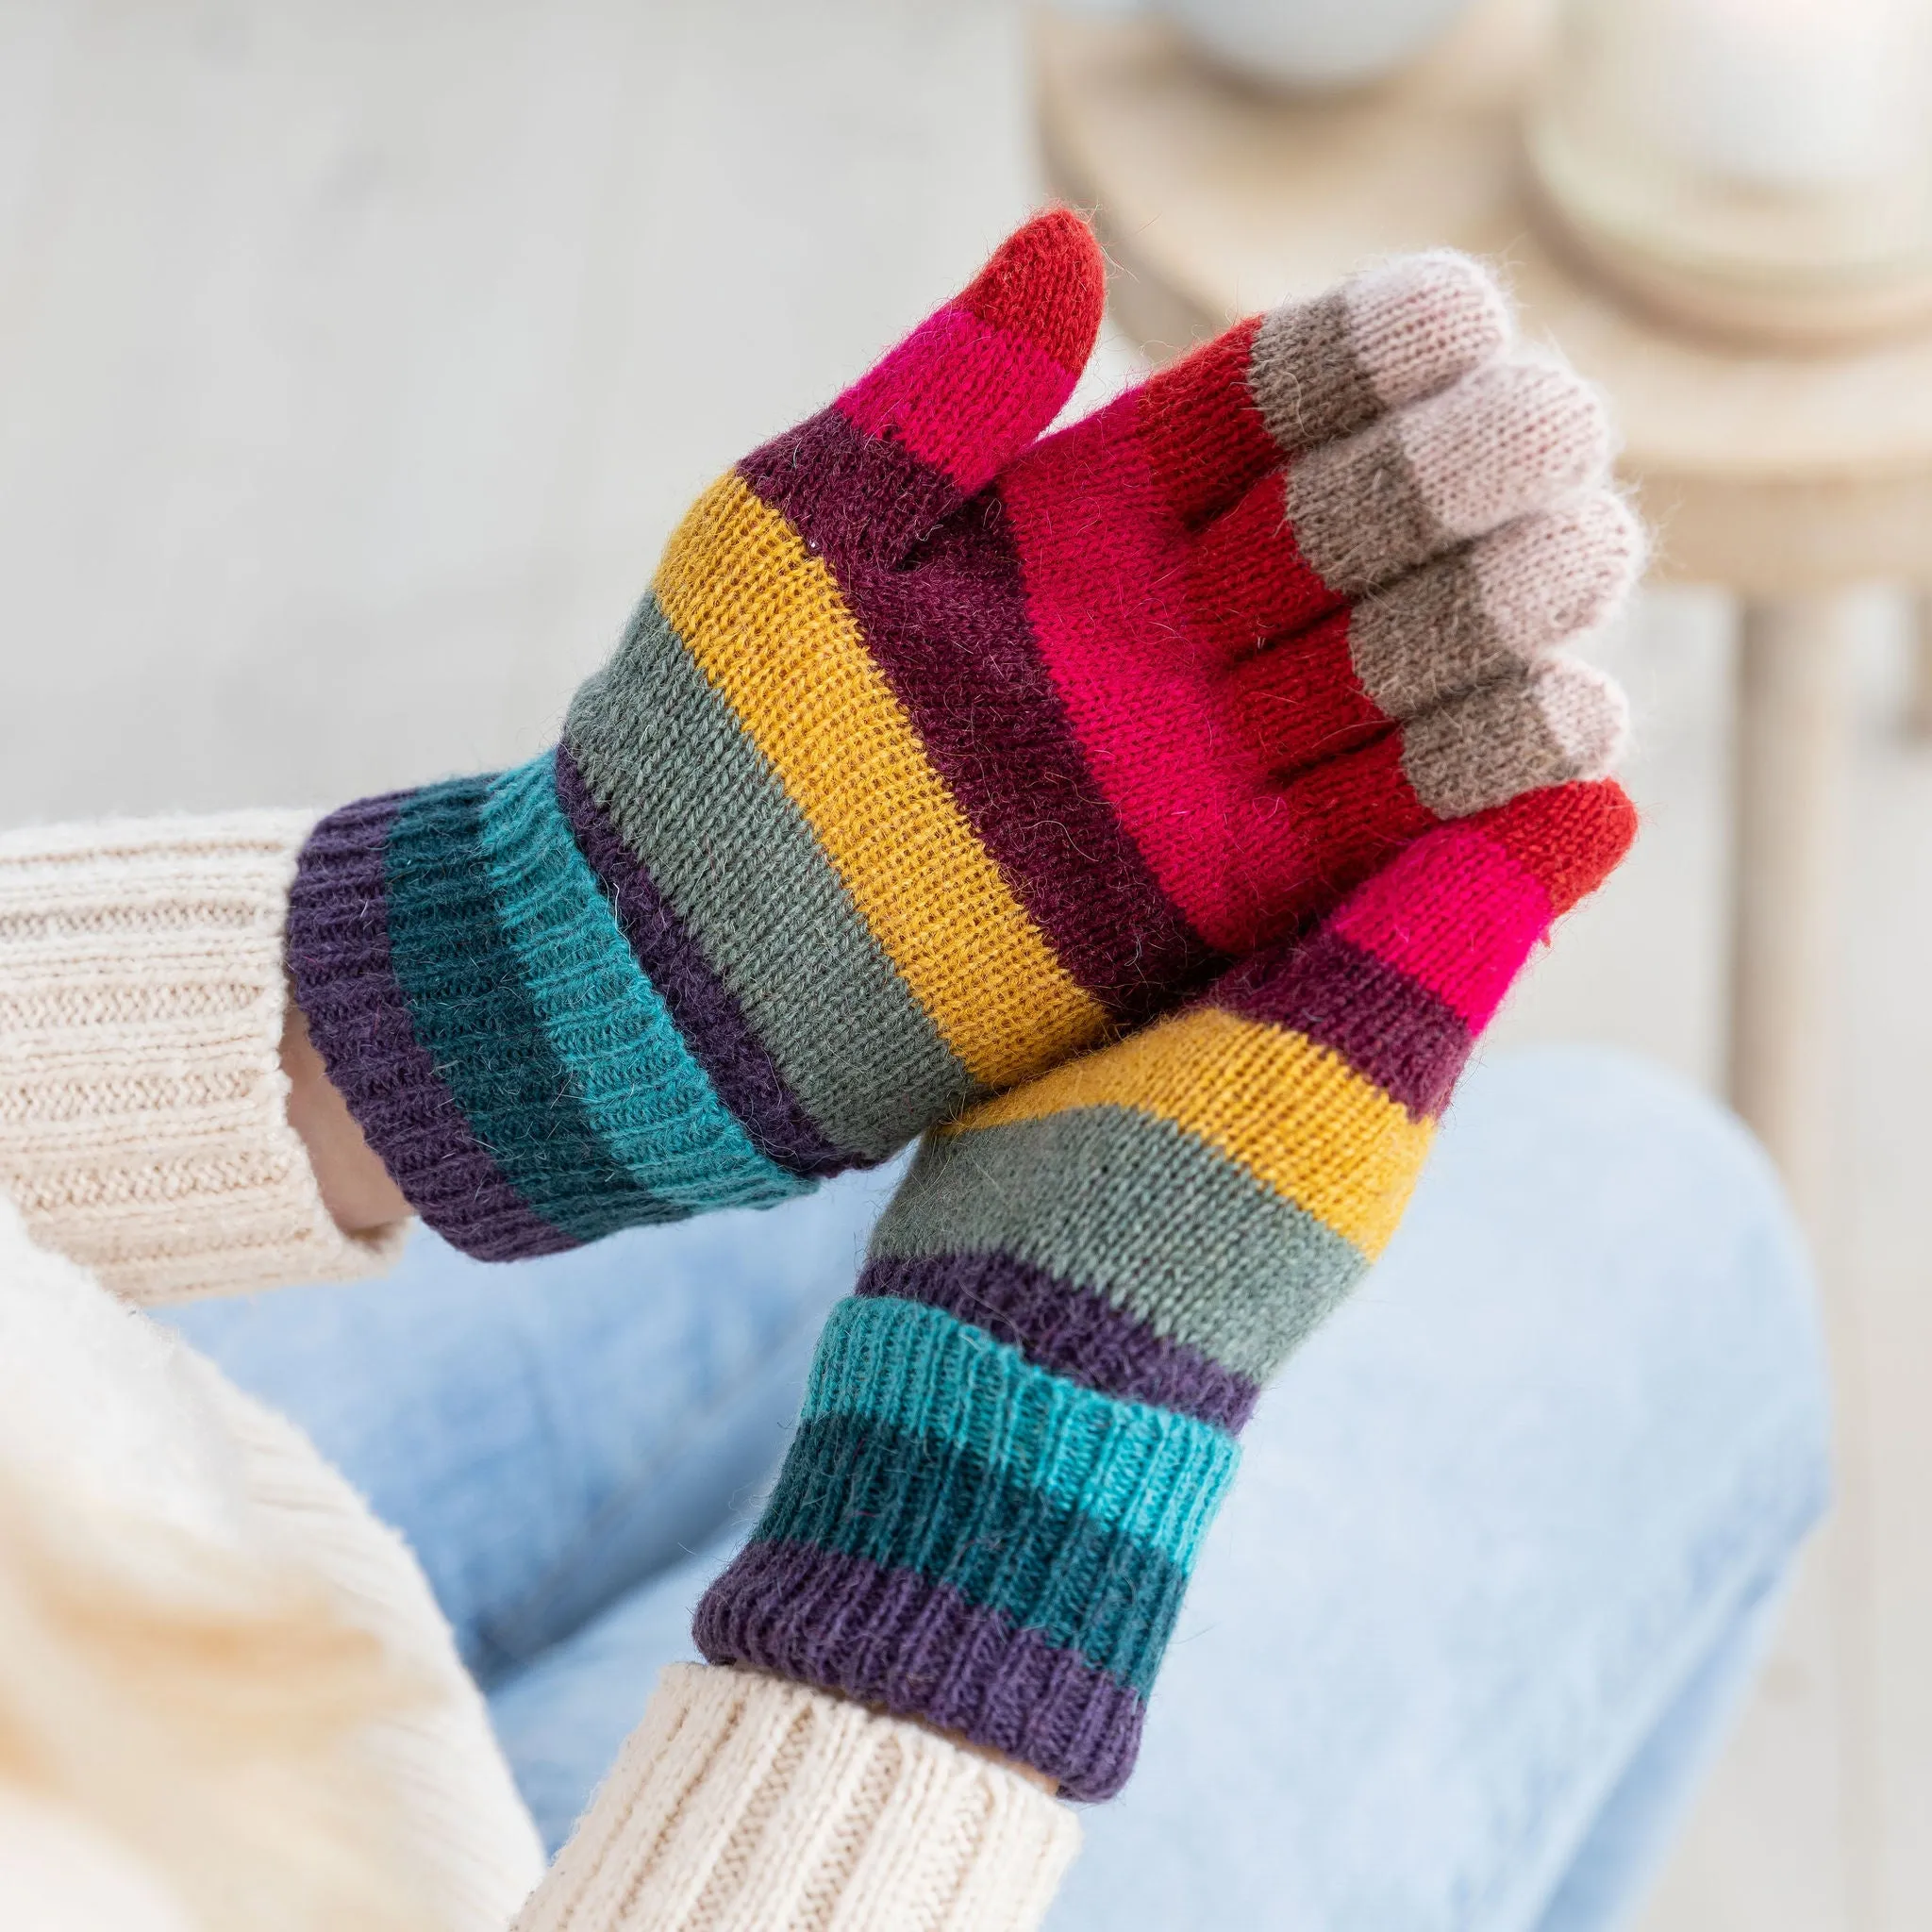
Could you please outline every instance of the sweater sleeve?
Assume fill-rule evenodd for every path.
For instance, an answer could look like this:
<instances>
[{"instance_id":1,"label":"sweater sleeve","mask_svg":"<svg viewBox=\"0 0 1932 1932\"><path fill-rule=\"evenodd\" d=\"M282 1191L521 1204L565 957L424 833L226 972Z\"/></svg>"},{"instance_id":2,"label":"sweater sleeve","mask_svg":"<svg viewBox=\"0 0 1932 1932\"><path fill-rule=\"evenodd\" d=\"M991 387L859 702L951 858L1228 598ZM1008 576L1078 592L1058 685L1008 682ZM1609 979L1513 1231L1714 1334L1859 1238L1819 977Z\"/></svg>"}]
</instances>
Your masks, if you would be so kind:
<instances>
[{"instance_id":1,"label":"sweater sleeve","mask_svg":"<svg viewBox=\"0 0 1932 1932\"><path fill-rule=\"evenodd\" d=\"M92 1268L107 1286L142 1304L365 1274L390 1264L400 1248L400 1226L367 1240L343 1235L324 1206L303 1142L288 1122L279 1048L287 1000L282 959L288 892L308 813L249 813L37 828L0 835L0 1189L17 1205L34 1240Z\"/></svg>"},{"instance_id":2,"label":"sweater sleeve","mask_svg":"<svg viewBox=\"0 0 1932 1932\"><path fill-rule=\"evenodd\" d=\"M286 1010L282 945L288 891L308 816L262 813L53 828L0 835L0 1183L35 1241L87 1266L125 1298L147 1303L367 1274L392 1259L401 1230L366 1241L342 1235L324 1207L301 1141L288 1123L279 1046ZM645 1716L568 1844L525 1907L518 1932L701 1932L750 1924L809 1932L1033 1932L1079 1842L1074 1813L1015 1772L924 1729L816 1689L738 1669L675 1665L667 1670Z\"/></svg>"},{"instance_id":3,"label":"sweater sleeve","mask_svg":"<svg viewBox=\"0 0 1932 1932\"><path fill-rule=\"evenodd\" d=\"M666 1669L645 1716L517 1924L514 1932L712 1932L757 1925L792 1932L1033 1932L1080 1844L1074 1811L1012 1770L920 1727L824 1691L745 1670L676 1663Z\"/></svg>"}]
</instances>

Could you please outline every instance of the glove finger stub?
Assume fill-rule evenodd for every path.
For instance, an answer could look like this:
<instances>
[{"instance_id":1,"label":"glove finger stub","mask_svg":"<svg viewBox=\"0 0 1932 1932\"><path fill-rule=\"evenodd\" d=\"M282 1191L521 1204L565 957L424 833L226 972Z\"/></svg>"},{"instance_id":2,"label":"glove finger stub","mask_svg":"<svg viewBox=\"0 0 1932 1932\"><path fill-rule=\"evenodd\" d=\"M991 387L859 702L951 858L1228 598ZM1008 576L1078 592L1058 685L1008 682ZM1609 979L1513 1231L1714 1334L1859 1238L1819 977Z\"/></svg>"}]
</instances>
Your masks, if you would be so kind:
<instances>
[{"instance_id":1,"label":"glove finger stub","mask_svg":"<svg viewBox=\"0 0 1932 1932\"><path fill-rule=\"evenodd\" d=\"M1548 787L1606 776L1621 759L1628 736L1628 707L1619 687L1602 673L1560 652L1515 668L1491 682L1378 732L1360 705L1351 721L1337 705L1328 714L1350 732L1374 732L1352 748L1316 759L1287 774L1274 798L1251 808L1240 841L1249 895L1240 905L1247 924L1228 951L1254 950L1288 934L1391 860L1404 846L1445 820L1468 816Z\"/></svg>"},{"instance_id":2,"label":"glove finger stub","mask_svg":"<svg viewBox=\"0 0 1932 1932\"><path fill-rule=\"evenodd\" d=\"M1379 712L1404 720L1522 669L1607 622L1625 599L1642 565L1642 532L1625 506L1609 491L1596 491L1570 505L1523 517L1445 558L1364 597L1352 609L1348 636L1351 669Z\"/></svg>"},{"instance_id":3,"label":"glove finger stub","mask_svg":"<svg viewBox=\"0 0 1932 1932\"><path fill-rule=\"evenodd\" d=\"M1284 458L1354 433L1386 411L1430 395L1503 353L1514 333L1507 302L1491 275L1474 260L1445 249L1406 257L1358 274L1310 303L1280 306L1263 319L1253 350L1248 385L1274 443Z\"/></svg>"},{"instance_id":4,"label":"glove finger stub","mask_svg":"<svg viewBox=\"0 0 1932 1932\"><path fill-rule=\"evenodd\" d=\"M1404 771L1420 802L1439 819L1460 818L1505 804L1519 795L1574 780L1606 777L1620 761L1628 738L1628 708L1620 688L1601 671L1562 654L1410 720L1402 728Z\"/></svg>"},{"instance_id":5,"label":"glove finger stub","mask_svg":"<svg viewBox=\"0 0 1932 1932\"><path fill-rule=\"evenodd\" d=\"M1618 497L1600 491L1569 507L1524 518L1242 660L1229 673L1228 691L1241 729L1268 767L1286 774L1354 747L1388 725L1424 712L1487 684L1515 677L1558 646L1605 623L1626 596L1641 562L1641 533Z\"/></svg>"},{"instance_id":6,"label":"glove finger stub","mask_svg":"<svg viewBox=\"0 0 1932 1932\"><path fill-rule=\"evenodd\" d=\"M1185 528L1195 528L1238 501L1256 480L1291 456L1362 428L1383 411L1441 389L1503 351L1513 330L1507 305L1490 275L1469 258L1442 251L1373 268L1311 301L1285 303L1263 317L1249 318L1154 376L1127 398L1135 427L1172 516Z\"/></svg>"},{"instance_id":7,"label":"glove finger stub","mask_svg":"<svg viewBox=\"0 0 1932 1932\"><path fill-rule=\"evenodd\" d=\"M1347 441L1314 451L1289 469L1285 493L1287 518L1301 557L1334 591L1352 597L1388 583L1447 551L1594 483L1606 471L1610 451L1607 421L1592 390L1562 369L1533 361L1506 361L1476 371L1450 389L1413 404Z\"/></svg>"}]
</instances>

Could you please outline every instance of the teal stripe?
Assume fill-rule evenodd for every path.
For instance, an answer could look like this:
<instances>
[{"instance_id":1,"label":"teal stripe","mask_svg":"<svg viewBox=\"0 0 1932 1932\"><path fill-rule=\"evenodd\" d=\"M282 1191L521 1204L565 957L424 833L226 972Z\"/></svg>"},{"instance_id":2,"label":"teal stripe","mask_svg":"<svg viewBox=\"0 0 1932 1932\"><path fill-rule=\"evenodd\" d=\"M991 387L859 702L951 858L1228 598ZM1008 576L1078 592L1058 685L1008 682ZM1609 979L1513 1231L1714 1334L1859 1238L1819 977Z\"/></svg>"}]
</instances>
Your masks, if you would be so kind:
<instances>
[{"instance_id":1,"label":"teal stripe","mask_svg":"<svg viewBox=\"0 0 1932 1932\"><path fill-rule=\"evenodd\" d=\"M529 996L487 881L479 849L479 824L491 779L476 776L422 788L403 799L384 847L385 908L391 965L408 1008L411 1028L473 1131L525 1201L548 1223L580 1241L591 1241L625 1226L677 1218L685 1211L639 1184L604 1141L558 1058Z\"/></svg>"},{"instance_id":2,"label":"teal stripe","mask_svg":"<svg viewBox=\"0 0 1932 1932\"><path fill-rule=\"evenodd\" d=\"M1204 1537L1232 1480L1240 1454L1232 1438L1189 1418L1099 1394L1047 1373L981 1330L925 1305L865 1298L840 1305L822 1336L799 1431L756 1532L758 1541L807 1545L925 1577L1042 1637L1143 1696L1151 1688Z\"/></svg>"},{"instance_id":3,"label":"teal stripe","mask_svg":"<svg viewBox=\"0 0 1932 1932\"><path fill-rule=\"evenodd\" d=\"M655 599L645 595L614 658L579 691L563 735L593 795L735 999L801 1105L829 1141L876 1161L977 1095L977 1087L870 930L803 815L721 692L709 683Z\"/></svg>"},{"instance_id":4,"label":"teal stripe","mask_svg":"<svg viewBox=\"0 0 1932 1932\"><path fill-rule=\"evenodd\" d=\"M718 1096L661 998L641 970L597 879L579 850L555 793L553 758L547 755L500 775L486 796L478 829L479 853L520 980L571 1086L606 1146L629 1175L658 1198L691 1211L766 1205L809 1191L810 1185L766 1158Z\"/></svg>"},{"instance_id":5,"label":"teal stripe","mask_svg":"<svg viewBox=\"0 0 1932 1932\"><path fill-rule=\"evenodd\" d=\"M1201 1351L1238 1375L1261 1384L1358 1281L1367 1265L1358 1249L1184 1129L1134 1109L1102 1105L961 1134L931 1136L874 1233L872 1253L895 1257L1004 1253L1102 1297L1165 1337Z\"/></svg>"},{"instance_id":6,"label":"teal stripe","mask_svg":"<svg viewBox=\"0 0 1932 1932\"><path fill-rule=\"evenodd\" d=\"M1143 1698L1150 1692L1186 1592L1188 1577L1159 1552L1094 1524L1077 1512L1053 1509L1037 1492L1005 1481L969 1455L857 1418L838 1415L803 1425L755 1538L758 1541L812 1548L860 1559L886 1573L912 1573L1042 1639Z\"/></svg>"},{"instance_id":7,"label":"teal stripe","mask_svg":"<svg viewBox=\"0 0 1932 1932\"><path fill-rule=\"evenodd\" d=\"M995 1482L1028 1491L1053 1512L1077 1513L1096 1531L1126 1538L1187 1574L1239 1460L1233 1438L1192 1418L1107 1395L1059 1377L941 1308L891 1298L853 1298L841 1303L825 1324L803 1407L805 1423L836 1417L855 1418L939 1450L970 1457Z\"/></svg>"}]
</instances>

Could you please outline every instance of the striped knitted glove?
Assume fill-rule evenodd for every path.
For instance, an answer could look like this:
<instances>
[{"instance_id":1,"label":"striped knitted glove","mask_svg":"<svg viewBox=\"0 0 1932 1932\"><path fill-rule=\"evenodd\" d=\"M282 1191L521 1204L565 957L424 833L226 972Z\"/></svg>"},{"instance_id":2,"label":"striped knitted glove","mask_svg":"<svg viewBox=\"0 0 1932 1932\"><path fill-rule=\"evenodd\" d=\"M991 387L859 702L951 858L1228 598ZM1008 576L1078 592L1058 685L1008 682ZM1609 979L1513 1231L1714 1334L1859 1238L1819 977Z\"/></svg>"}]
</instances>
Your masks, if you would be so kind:
<instances>
[{"instance_id":1,"label":"striped knitted glove","mask_svg":"<svg viewBox=\"0 0 1932 1932\"><path fill-rule=\"evenodd\" d=\"M1290 928L1424 827L1603 765L1622 725L1614 698L1553 647L1603 614L1635 564L1631 524L1599 484L1607 438L1591 396L1560 371L1507 358L1507 311L1483 273L1456 257L1404 261L1232 332L1069 431L1038 442L1086 358L1101 311L1101 262L1087 228L1062 211L1020 230L974 282L824 412L742 460L688 512L614 659L578 692L558 749L519 769L361 802L323 820L304 852L291 908L290 959L297 998L333 1081L405 1194L447 1239L486 1258L548 1252L640 1222L781 1198L842 1167L880 1160L934 1122L1145 1020L1267 937Z\"/></svg>"},{"instance_id":2,"label":"striped knitted glove","mask_svg":"<svg viewBox=\"0 0 1932 1932\"><path fill-rule=\"evenodd\" d=\"M1079 1800L1110 1796L1131 1772L1146 1704L1195 1556L1237 1465L1236 1440L1262 1385L1379 1255L1402 1215L1439 1118L1476 1038L1540 937L1618 863L1635 829L1631 806L1614 783L1563 786L1425 835L1354 892L1311 938L1255 956L1181 1013L975 1108L932 1136L877 1230L857 1295L836 1308L820 1344L799 1432L753 1540L700 1603L695 1636L713 1663L746 1663L923 1720L1037 1767Z\"/></svg>"}]
</instances>

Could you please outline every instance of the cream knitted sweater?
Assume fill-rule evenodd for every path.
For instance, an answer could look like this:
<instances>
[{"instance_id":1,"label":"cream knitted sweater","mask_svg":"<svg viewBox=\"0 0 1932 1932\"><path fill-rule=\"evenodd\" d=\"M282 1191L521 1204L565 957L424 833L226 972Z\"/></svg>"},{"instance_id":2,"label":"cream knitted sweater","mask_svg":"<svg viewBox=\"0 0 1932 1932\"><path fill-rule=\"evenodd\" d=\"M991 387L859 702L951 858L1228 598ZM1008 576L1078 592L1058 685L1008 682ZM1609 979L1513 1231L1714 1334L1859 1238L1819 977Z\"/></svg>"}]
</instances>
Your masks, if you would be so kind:
<instances>
[{"instance_id":1,"label":"cream knitted sweater","mask_svg":"<svg viewBox=\"0 0 1932 1932\"><path fill-rule=\"evenodd\" d=\"M282 922L305 816L258 813L31 831L0 837L0 1924L185 1932L394 1925L592 1932L621 1927L1012 1932L1038 1924L1078 1842L1073 1814L1017 1774L921 1729L809 1689L742 1672L674 1665L570 1842L547 1872L475 1690L413 1558L294 1429L240 1394L209 1365L136 1313L133 1305L366 1274L387 1264L400 1237L355 1241L333 1225L284 1108ZM168 1672L250 1654L237 1628L281 1663L252 1684L234 1662L232 1735L224 1745L222 1682L171 1699ZM169 1648L166 1634L199 1617L221 1624L223 1644Z\"/></svg>"}]
</instances>

